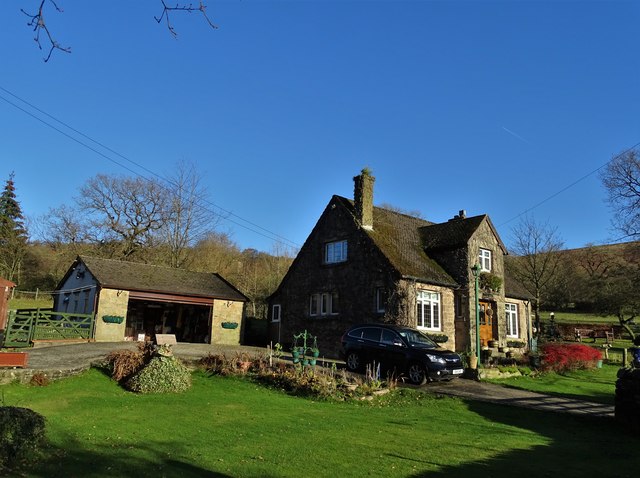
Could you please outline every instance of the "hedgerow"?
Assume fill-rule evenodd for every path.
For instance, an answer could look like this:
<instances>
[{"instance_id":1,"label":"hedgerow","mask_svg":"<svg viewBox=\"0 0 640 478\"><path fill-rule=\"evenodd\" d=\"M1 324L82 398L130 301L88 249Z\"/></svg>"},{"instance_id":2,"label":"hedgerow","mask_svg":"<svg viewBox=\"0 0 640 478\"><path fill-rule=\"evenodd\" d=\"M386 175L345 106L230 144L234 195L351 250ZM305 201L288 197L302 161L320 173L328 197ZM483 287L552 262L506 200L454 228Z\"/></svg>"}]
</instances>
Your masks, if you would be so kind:
<instances>
[{"instance_id":1,"label":"hedgerow","mask_svg":"<svg viewBox=\"0 0 640 478\"><path fill-rule=\"evenodd\" d=\"M540 346L542 357L543 369L557 372L563 372L581 369L595 368L597 362L602 359L602 354L594 348L581 344L567 344L550 343Z\"/></svg>"}]
</instances>

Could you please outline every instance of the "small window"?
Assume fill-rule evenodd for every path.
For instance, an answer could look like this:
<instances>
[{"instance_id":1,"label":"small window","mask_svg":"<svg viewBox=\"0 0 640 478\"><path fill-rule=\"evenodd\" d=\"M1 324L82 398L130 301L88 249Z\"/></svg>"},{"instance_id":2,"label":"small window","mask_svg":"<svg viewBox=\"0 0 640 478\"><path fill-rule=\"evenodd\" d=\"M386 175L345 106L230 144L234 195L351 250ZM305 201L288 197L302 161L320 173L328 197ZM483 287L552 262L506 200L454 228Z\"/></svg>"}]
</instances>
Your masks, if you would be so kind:
<instances>
[{"instance_id":1,"label":"small window","mask_svg":"<svg viewBox=\"0 0 640 478\"><path fill-rule=\"evenodd\" d=\"M492 254L490 250L481 248L479 251L479 262L481 267L481 271L486 272L491 272L492 268Z\"/></svg>"},{"instance_id":2,"label":"small window","mask_svg":"<svg viewBox=\"0 0 640 478\"><path fill-rule=\"evenodd\" d=\"M385 313L387 304L388 296L387 289L381 287L376 289L376 311L379 313Z\"/></svg>"},{"instance_id":3,"label":"small window","mask_svg":"<svg viewBox=\"0 0 640 478\"><path fill-rule=\"evenodd\" d=\"M272 322L280 322L281 318L281 308L280 304L274 304L272 307Z\"/></svg>"},{"instance_id":4,"label":"small window","mask_svg":"<svg viewBox=\"0 0 640 478\"><path fill-rule=\"evenodd\" d=\"M344 262L347 260L347 243L346 239L341 241L332 242L325 244L325 254L324 261L326 264L330 264Z\"/></svg>"},{"instance_id":5,"label":"small window","mask_svg":"<svg viewBox=\"0 0 640 478\"><path fill-rule=\"evenodd\" d=\"M507 332L507 337L519 337L518 316L518 309L517 304L511 303L506 303L505 305Z\"/></svg>"}]
</instances>

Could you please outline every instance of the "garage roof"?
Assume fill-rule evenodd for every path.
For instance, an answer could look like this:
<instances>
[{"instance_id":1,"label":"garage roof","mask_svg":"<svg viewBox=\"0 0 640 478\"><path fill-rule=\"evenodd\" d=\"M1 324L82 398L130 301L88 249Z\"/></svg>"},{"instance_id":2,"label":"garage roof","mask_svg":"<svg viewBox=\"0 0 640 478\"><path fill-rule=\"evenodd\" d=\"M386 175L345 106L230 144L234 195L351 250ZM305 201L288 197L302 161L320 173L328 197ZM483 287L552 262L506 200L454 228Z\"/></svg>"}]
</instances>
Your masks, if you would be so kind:
<instances>
[{"instance_id":1,"label":"garage roof","mask_svg":"<svg viewBox=\"0 0 640 478\"><path fill-rule=\"evenodd\" d=\"M88 270L95 278L101 287L172 294L179 295L205 297L237 301L247 301L247 297L218 274L190 271L154 265L83 256L78 256L67 275L74 270L79 262L84 263Z\"/></svg>"}]
</instances>

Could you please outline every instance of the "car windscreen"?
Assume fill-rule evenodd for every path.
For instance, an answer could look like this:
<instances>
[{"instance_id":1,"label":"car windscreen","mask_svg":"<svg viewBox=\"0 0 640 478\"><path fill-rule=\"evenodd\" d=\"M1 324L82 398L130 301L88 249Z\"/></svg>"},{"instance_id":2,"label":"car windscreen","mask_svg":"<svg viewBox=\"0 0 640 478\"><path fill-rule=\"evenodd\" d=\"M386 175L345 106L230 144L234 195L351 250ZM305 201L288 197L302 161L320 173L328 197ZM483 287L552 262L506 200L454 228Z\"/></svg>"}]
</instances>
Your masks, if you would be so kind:
<instances>
[{"instance_id":1,"label":"car windscreen","mask_svg":"<svg viewBox=\"0 0 640 478\"><path fill-rule=\"evenodd\" d=\"M413 330L409 329L405 329L397 331L406 341L411 347L432 348L438 348L438 344L428 337L418 331Z\"/></svg>"}]
</instances>

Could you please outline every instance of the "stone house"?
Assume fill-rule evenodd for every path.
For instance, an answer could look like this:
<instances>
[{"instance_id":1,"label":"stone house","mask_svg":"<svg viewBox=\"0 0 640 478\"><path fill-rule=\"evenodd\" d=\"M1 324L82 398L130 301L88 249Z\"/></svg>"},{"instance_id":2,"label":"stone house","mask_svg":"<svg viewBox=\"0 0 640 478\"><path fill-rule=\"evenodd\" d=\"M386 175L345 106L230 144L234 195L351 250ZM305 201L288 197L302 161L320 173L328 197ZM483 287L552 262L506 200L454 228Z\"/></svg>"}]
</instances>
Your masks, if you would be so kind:
<instances>
[{"instance_id":1,"label":"stone house","mask_svg":"<svg viewBox=\"0 0 640 478\"><path fill-rule=\"evenodd\" d=\"M475 276L471 267L480 264L479 284L480 334L482 346L504 346L508 340L527 342L531 336L529 298L527 293L505 270L504 257L507 251L488 215L467 217L463 211L445 223L433 223L373 205L373 189L375 178L364 169L362 174L355 177L354 200L333 195L279 287L269 299L269 339L287 346L292 342L292 336L305 330L317 337L322 355L335 356L339 352L341 336L351 325L368 322L389 322L415 327L443 341L443 346L460 352L475 350Z\"/></svg>"},{"instance_id":2,"label":"stone house","mask_svg":"<svg viewBox=\"0 0 640 478\"><path fill-rule=\"evenodd\" d=\"M158 266L84 256L78 256L58 285L54 297L54 312L95 314L94 337L96 341L152 340L157 333L175 335L178 342L224 344L237 344L241 342L244 320L244 305L248 298L218 274L197 272Z\"/></svg>"}]
</instances>

